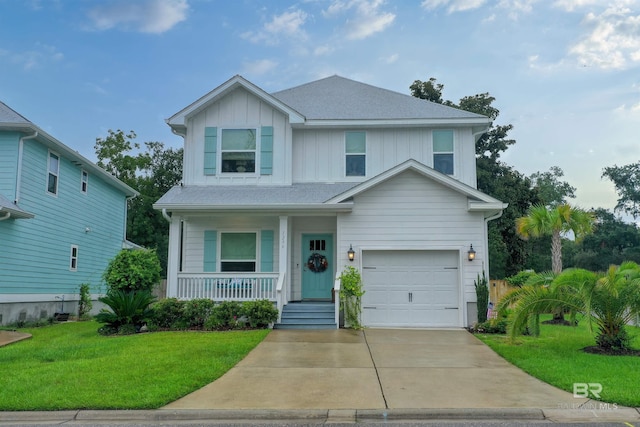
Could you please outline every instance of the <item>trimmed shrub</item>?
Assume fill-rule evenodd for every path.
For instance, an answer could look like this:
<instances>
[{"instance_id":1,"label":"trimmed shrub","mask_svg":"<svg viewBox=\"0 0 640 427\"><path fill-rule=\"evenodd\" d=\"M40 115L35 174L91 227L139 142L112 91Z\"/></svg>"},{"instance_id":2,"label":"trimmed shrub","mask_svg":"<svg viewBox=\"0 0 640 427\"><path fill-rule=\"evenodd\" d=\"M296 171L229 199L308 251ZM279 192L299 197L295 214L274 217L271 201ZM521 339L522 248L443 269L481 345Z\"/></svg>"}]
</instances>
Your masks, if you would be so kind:
<instances>
[{"instance_id":1,"label":"trimmed shrub","mask_svg":"<svg viewBox=\"0 0 640 427\"><path fill-rule=\"evenodd\" d=\"M151 292L155 286L159 283L160 279L161 268L159 260L155 251L146 249L126 250L126 249L119 252L114 259L111 260L102 277L109 287L108 292L120 290L125 292L134 291L147 291Z\"/></svg>"},{"instance_id":2,"label":"trimmed shrub","mask_svg":"<svg viewBox=\"0 0 640 427\"><path fill-rule=\"evenodd\" d=\"M90 286L87 282L80 285L79 295L78 312L78 316L79 320L87 320L90 316L89 314L93 306L91 298Z\"/></svg>"},{"instance_id":3,"label":"trimmed shrub","mask_svg":"<svg viewBox=\"0 0 640 427\"><path fill-rule=\"evenodd\" d=\"M272 323L276 322L278 318L278 310L270 300L258 300L256 301L247 301L242 304L242 313L246 318L251 328L266 328Z\"/></svg>"},{"instance_id":4,"label":"trimmed shrub","mask_svg":"<svg viewBox=\"0 0 640 427\"><path fill-rule=\"evenodd\" d=\"M485 275L483 270L482 277L478 274L477 279L474 283L477 299L477 321L479 325L487 321L487 315L489 299L489 291L488 282Z\"/></svg>"},{"instance_id":5,"label":"trimmed shrub","mask_svg":"<svg viewBox=\"0 0 640 427\"><path fill-rule=\"evenodd\" d=\"M242 315L242 307L240 303L235 301L223 301L212 308L209 318L205 321L204 328L208 330L235 329L243 326L239 319Z\"/></svg>"},{"instance_id":6,"label":"trimmed shrub","mask_svg":"<svg viewBox=\"0 0 640 427\"><path fill-rule=\"evenodd\" d=\"M167 329L172 328L174 324L180 322L183 316L183 309L186 302L181 301L176 298L166 298L155 303L152 307L153 314L151 319L154 325L162 329Z\"/></svg>"},{"instance_id":7,"label":"trimmed shrub","mask_svg":"<svg viewBox=\"0 0 640 427\"><path fill-rule=\"evenodd\" d=\"M183 319L188 323L190 327L197 328L203 328L205 322L209 317L215 305L214 301L207 299L194 299L185 302L183 308Z\"/></svg>"}]
</instances>

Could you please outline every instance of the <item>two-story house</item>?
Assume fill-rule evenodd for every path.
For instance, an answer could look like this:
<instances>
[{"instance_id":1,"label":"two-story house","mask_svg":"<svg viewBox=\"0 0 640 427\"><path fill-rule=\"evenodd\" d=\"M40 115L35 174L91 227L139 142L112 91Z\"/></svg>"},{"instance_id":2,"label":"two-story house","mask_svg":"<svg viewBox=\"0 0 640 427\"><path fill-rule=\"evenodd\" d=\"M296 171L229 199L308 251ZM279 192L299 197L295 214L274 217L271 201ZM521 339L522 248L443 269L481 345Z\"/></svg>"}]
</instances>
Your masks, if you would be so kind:
<instances>
[{"instance_id":1,"label":"two-story house","mask_svg":"<svg viewBox=\"0 0 640 427\"><path fill-rule=\"evenodd\" d=\"M168 295L185 299L204 297L216 300L269 298L281 309L302 301L335 301L332 292L339 284L335 279L347 265L356 267L362 273L364 289L362 322L366 326L393 327L462 327L475 322L476 300L474 281L482 271L488 271L487 222L499 216L506 205L476 189L475 142L491 126L489 118L336 76L270 94L237 75L166 120L172 131L184 138L184 181L164 195L155 205L170 222Z\"/></svg>"},{"instance_id":2,"label":"two-story house","mask_svg":"<svg viewBox=\"0 0 640 427\"><path fill-rule=\"evenodd\" d=\"M123 248L132 245L125 241L127 199L138 194L134 190L68 147L0 101L0 324L52 317L55 312L77 312L80 284L87 283L91 285L94 299L99 293L103 273L111 259Z\"/></svg>"}]
</instances>

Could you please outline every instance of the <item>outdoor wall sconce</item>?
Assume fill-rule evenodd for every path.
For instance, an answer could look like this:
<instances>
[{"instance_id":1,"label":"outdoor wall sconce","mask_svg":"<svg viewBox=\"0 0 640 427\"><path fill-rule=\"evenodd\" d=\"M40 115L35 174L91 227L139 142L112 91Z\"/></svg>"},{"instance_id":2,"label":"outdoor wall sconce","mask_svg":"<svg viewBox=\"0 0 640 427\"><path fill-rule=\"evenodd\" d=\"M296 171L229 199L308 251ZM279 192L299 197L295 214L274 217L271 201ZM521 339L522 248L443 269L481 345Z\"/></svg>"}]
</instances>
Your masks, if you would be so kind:
<instances>
[{"instance_id":1,"label":"outdoor wall sconce","mask_svg":"<svg viewBox=\"0 0 640 427\"><path fill-rule=\"evenodd\" d=\"M472 243L468 252L468 259L469 261L473 261L474 260L476 255L476 251L473 248Z\"/></svg>"},{"instance_id":2,"label":"outdoor wall sconce","mask_svg":"<svg viewBox=\"0 0 640 427\"><path fill-rule=\"evenodd\" d=\"M350 247L348 251L347 250L347 255L350 262L353 262L355 257L355 252L353 249L351 244L350 243Z\"/></svg>"}]
</instances>

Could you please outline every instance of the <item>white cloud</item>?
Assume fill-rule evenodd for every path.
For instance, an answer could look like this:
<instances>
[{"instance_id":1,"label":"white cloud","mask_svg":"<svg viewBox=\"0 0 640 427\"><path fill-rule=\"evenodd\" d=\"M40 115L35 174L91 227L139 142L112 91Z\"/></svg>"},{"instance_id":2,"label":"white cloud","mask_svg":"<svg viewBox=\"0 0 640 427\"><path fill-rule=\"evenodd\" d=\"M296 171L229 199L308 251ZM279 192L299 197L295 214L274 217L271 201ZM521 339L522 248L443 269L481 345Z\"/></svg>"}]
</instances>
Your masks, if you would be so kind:
<instances>
[{"instance_id":1,"label":"white cloud","mask_svg":"<svg viewBox=\"0 0 640 427\"><path fill-rule=\"evenodd\" d=\"M185 21L188 8L187 0L138 0L134 2L122 0L114 0L106 4L102 4L90 10L88 16L92 22L92 30L108 30L114 28L120 28L127 30L158 34L168 31L180 22Z\"/></svg>"},{"instance_id":2,"label":"white cloud","mask_svg":"<svg viewBox=\"0 0 640 427\"><path fill-rule=\"evenodd\" d=\"M388 64L392 64L396 62L398 60L399 56L400 55L396 53L389 56L381 58L382 61Z\"/></svg>"},{"instance_id":3,"label":"white cloud","mask_svg":"<svg viewBox=\"0 0 640 427\"><path fill-rule=\"evenodd\" d=\"M333 52L334 51L334 47L330 45L323 45L315 48L313 52L315 56L321 56L329 54Z\"/></svg>"},{"instance_id":4,"label":"white cloud","mask_svg":"<svg viewBox=\"0 0 640 427\"><path fill-rule=\"evenodd\" d=\"M422 7L428 10L431 10L443 7L447 7L447 12L452 13L466 11L476 9L482 6L487 0L423 0L421 4Z\"/></svg>"},{"instance_id":5,"label":"white cloud","mask_svg":"<svg viewBox=\"0 0 640 427\"><path fill-rule=\"evenodd\" d=\"M250 31L242 34L242 37L256 43L264 41L269 44L277 44L280 36L288 37L297 40L302 41L307 39L307 35L303 28L302 28L308 17L307 13L299 9L295 9L290 11L285 12L280 15L275 15L270 22L265 23L261 31L254 32Z\"/></svg>"},{"instance_id":6,"label":"white cloud","mask_svg":"<svg viewBox=\"0 0 640 427\"><path fill-rule=\"evenodd\" d=\"M347 31L346 38L353 40L359 40L364 39L376 33L384 31L387 28L394 22L396 15L390 12L380 10L384 4L384 0L334 0L330 6L322 14L327 17L335 16L353 10L354 14L353 18L347 20Z\"/></svg>"},{"instance_id":7,"label":"white cloud","mask_svg":"<svg viewBox=\"0 0 640 427\"><path fill-rule=\"evenodd\" d=\"M571 12L579 8L592 5L597 5L602 0L556 0L552 6L563 9L566 11Z\"/></svg>"},{"instance_id":8,"label":"white cloud","mask_svg":"<svg viewBox=\"0 0 640 427\"><path fill-rule=\"evenodd\" d=\"M265 74L277 67L278 63L275 61L267 59L260 60L249 62L243 62L243 74L251 75L255 76Z\"/></svg>"},{"instance_id":9,"label":"white cloud","mask_svg":"<svg viewBox=\"0 0 640 427\"><path fill-rule=\"evenodd\" d=\"M26 71L32 70L51 63L60 61L65 57L62 53L58 51L56 47L39 43L36 43L35 47L36 48L20 52L13 52L5 49L0 50L0 58L6 58L10 63L15 64L21 67Z\"/></svg>"},{"instance_id":10,"label":"white cloud","mask_svg":"<svg viewBox=\"0 0 640 427\"><path fill-rule=\"evenodd\" d=\"M634 14L629 8L622 6L611 6L600 14L588 13L583 23L592 28L592 32L581 41L570 48L569 53L577 58L579 62L587 66L593 66L605 69L627 69L630 63L640 63L640 14Z\"/></svg>"},{"instance_id":11,"label":"white cloud","mask_svg":"<svg viewBox=\"0 0 640 427\"><path fill-rule=\"evenodd\" d=\"M506 10L509 18L513 20L517 20L521 14L527 14L532 12L533 8L533 4L539 0L499 0L498 7Z\"/></svg>"}]
</instances>

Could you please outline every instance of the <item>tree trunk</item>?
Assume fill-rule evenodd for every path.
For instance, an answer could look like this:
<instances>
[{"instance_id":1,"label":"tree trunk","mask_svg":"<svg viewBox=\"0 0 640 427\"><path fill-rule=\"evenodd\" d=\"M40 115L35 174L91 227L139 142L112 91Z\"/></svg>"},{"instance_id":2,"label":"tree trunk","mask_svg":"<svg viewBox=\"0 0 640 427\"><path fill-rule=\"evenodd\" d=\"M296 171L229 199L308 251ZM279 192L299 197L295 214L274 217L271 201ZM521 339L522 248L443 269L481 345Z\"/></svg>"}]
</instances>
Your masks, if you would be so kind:
<instances>
[{"instance_id":1,"label":"tree trunk","mask_svg":"<svg viewBox=\"0 0 640 427\"><path fill-rule=\"evenodd\" d=\"M560 232L555 229L552 234L552 243L551 247L552 257L552 271L557 274L562 273L562 243L561 239ZM564 317L563 310L564 309L560 308L553 311L553 319L554 323L560 323L564 322Z\"/></svg>"},{"instance_id":2,"label":"tree trunk","mask_svg":"<svg viewBox=\"0 0 640 427\"><path fill-rule=\"evenodd\" d=\"M562 273L562 243L560 233L559 231L553 231L552 236L551 252L552 254L552 271L557 274Z\"/></svg>"}]
</instances>

